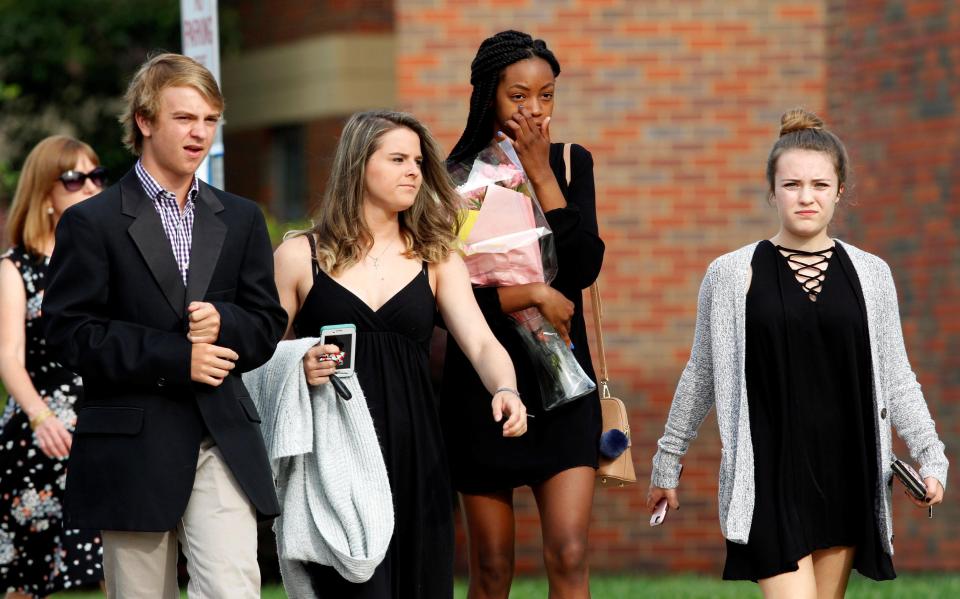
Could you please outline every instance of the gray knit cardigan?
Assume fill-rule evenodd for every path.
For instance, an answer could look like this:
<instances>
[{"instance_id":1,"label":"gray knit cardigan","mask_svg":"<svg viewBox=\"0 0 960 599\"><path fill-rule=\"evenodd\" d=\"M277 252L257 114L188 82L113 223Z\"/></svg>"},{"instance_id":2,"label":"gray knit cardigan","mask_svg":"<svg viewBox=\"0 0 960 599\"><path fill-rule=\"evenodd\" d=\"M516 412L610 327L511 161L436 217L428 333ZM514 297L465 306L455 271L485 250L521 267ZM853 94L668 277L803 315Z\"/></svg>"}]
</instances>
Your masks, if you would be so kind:
<instances>
[{"instance_id":1,"label":"gray knit cardigan","mask_svg":"<svg viewBox=\"0 0 960 599\"><path fill-rule=\"evenodd\" d=\"M331 384L310 387L307 383L301 361L305 353L321 339L302 338L280 342L271 360L254 371L243 374L243 380L262 418L261 429L275 479L282 512L274 523L281 573L286 592L291 599L313 599L317 596L303 563L310 562L331 565L347 581L356 583L369 580L387 552L394 529L393 501L388 476L372 419L356 375L341 378L353 395L347 402L336 397Z\"/></svg>"},{"instance_id":2,"label":"gray knit cardigan","mask_svg":"<svg viewBox=\"0 0 960 599\"><path fill-rule=\"evenodd\" d=\"M717 258L708 268L700 288L694 340L690 358L681 375L665 428L653 460L652 485L663 488L677 488L681 459L711 407L715 405L722 446L719 482L719 513L721 529L727 540L743 544L749 539L755 499L753 452L745 377L745 341L746 297L750 279L750 266L757 242ZM904 343L893 277L887 264L878 257L838 240L848 254L861 285L867 316L873 375L873 397L876 428L878 481L876 512L880 535L887 553L892 555L891 461L891 425L895 426L924 478L932 475L946 487L948 462L919 385L909 364Z\"/></svg>"}]
</instances>

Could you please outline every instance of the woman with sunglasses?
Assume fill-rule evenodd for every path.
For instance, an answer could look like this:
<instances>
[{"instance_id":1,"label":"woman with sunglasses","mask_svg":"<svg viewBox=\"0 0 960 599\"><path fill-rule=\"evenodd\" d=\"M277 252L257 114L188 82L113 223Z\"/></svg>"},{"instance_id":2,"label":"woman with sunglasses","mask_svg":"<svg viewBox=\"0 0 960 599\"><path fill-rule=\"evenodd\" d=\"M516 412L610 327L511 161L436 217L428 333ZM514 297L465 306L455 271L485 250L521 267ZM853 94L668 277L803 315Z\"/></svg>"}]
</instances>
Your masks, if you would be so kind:
<instances>
[{"instance_id":1,"label":"woman with sunglasses","mask_svg":"<svg viewBox=\"0 0 960 599\"><path fill-rule=\"evenodd\" d=\"M13 246L0 257L0 377L10 396L0 420L0 585L7 599L49 596L64 589L93 584L102 580L100 535L86 531L62 530L61 522L66 460L70 449L76 417L73 407L81 392L81 379L48 357L40 323L45 271L54 247L54 232L59 218L67 208L100 192L105 183L105 172L91 146L61 134L44 139L30 152L23 167L7 222L7 234Z\"/></svg>"}]
</instances>

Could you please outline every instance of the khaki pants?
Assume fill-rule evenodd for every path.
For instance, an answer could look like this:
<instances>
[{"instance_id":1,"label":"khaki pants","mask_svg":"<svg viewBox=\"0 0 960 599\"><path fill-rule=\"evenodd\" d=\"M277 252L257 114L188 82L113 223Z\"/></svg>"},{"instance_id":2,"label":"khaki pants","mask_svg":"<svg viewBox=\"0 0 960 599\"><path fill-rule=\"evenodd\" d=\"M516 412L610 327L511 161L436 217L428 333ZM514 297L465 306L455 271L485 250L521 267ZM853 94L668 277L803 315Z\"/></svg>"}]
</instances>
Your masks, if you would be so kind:
<instances>
[{"instance_id":1,"label":"khaki pants","mask_svg":"<svg viewBox=\"0 0 960 599\"><path fill-rule=\"evenodd\" d=\"M189 575L188 594L191 599L255 599L260 597L260 573L257 561L257 525L254 510L226 465L218 448L206 439L201 446L194 485L186 510L175 530L160 532L103 531L103 565L108 597L112 599L179 599L176 568L178 539L182 545Z\"/></svg>"}]
</instances>

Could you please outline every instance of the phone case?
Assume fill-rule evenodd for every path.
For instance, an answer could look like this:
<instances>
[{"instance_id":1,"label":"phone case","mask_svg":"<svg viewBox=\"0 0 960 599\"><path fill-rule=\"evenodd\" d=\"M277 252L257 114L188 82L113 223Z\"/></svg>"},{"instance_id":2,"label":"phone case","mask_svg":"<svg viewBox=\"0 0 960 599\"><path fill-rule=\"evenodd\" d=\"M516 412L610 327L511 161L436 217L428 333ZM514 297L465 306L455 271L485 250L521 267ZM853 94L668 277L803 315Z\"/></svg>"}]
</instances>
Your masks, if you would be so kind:
<instances>
[{"instance_id":1,"label":"phone case","mask_svg":"<svg viewBox=\"0 0 960 599\"><path fill-rule=\"evenodd\" d=\"M912 496L919 500L923 500L926 496L926 487L920 475L908 464L899 459L895 459L891 466L893 472L896 476L904 485Z\"/></svg>"},{"instance_id":2,"label":"phone case","mask_svg":"<svg viewBox=\"0 0 960 599\"><path fill-rule=\"evenodd\" d=\"M324 354L321 359L330 359L337 363L337 376L351 376L354 372L354 360L356 345L356 326L352 324L342 324L338 325L327 325L320 328L320 344L332 343L341 347L342 351L336 354Z\"/></svg>"},{"instance_id":3,"label":"phone case","mask_svg":"<svg viewBox=\"0 0 960 599\"><path fill-rule=\"evenodd\" d=\"M653 527L658 526L663 523L669 510L669 507L667 497L662 497L655 506L650 519L650 526ZM682 475L684 466L680 464L680 469L678 475L678 482Z\"/></svg>"},{"instance_id":4,"label":"phone case","mask_svg":"<svg viewBox=\"0 0 960 599\"><path fill-rule=\"evenodd\" d=\"M660 525L665 519L668 508L667 498L663 496L657 503L654 511L650 519L650 525L651 527Z\"/></svg>"}]
</instances>

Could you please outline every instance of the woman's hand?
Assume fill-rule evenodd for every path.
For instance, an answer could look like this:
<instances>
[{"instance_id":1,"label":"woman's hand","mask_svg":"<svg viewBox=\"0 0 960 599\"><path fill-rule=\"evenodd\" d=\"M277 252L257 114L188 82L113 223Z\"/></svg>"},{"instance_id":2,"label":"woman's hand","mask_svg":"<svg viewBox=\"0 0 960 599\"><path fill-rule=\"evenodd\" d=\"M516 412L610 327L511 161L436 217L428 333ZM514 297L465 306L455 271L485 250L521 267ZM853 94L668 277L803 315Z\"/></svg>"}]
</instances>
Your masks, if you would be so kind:
<instances>
[{"instance_id":1,"label":"woman's hand","mask_svg":"<svg viewBox=\"0 0 960 599\"><path fill-rule=\"evenodd\" d=\"M667 497L668 506L674 510L678 510L680 506L678 496L677 489L665 489L651 485L648 491L646 505L652 514L656 505L663 497Z\"/></svg>"},{"instance_id":2,"label":"woman's hand","mask_svg":"<svg viewBox=\"0 0 960 599\"><path fill-rule=\"evenodd\" d=\"M67 458L69 454L72 444L72 435L64 426L56 415L54 414L48 416L36 426L34 433L39 447L44 454L50 458Z\"/></svg>"},{"instance_id":3,"label":"woman's hand","mask_svg":"<svg viewBox=\"0 0 960 599\"><path fill-rule=\"evenodd\" d=\"M505 414L509 417L503 425L503 437L517 437L523 435L527 429L527 414L525 406L518 395L510 391L499 391L493 396L491 404L492 406L493 417L496 422L500 422Z\"/></svg>"},{"instance_id":4,"label":"woman's hand","mask_svg":"<svg viewBox=\"0 0 960 599\"><path fill-rule=\"evenodd\" d=\"M560 292L547 284L542 284L542 287L536 290L536 297L535 304L543 316L554 328L568 346L572 343L569 335L571 319L574 313L575 304Z\"/></svg>"},{"instance_id":5,"label":"woman's hand","mask_svg":"<svg viewBox=\"0 0 960 599\"><path fill-rule=\"evenodd\" d=\"M321 358L328 354L336 354L340 353L340 348L332 344L325 345L317 345L309 349L305 354L302 360L307 383L313 386L324 384L329 382L329 378L335 372L337 365L335 361Z\"/></svg>"},{"instance_id":6,"label":"woman's hand","mask_svg":"<svg viewBox=\"0 0 960 599\"><path fill-rule=\"evenodd\" d=\"M550 139L549 128L551 117L546 117L539 126L534 116L527 108L521 106L504 125L510 129L508 137L504 131L498 135L498 141L502 141L505 137L511 140L526 174L535 185L541 182L553 179L554 175L549 162Z\"/></svg>"},{"instance_id":7,"label":"woman's hand","mask_svg":"<svg viewBox=\"0 0 960 599\"><path fill-rule=\"evenodd\" d=\"M919 507L926 508L941 503L943 499L944 489L941 483L935 477L929 476L924 479L926 490L926 498L923 500L918 500L905 490L903 491L910 499L913 503Z\"/></svg>"}]
</instances>

